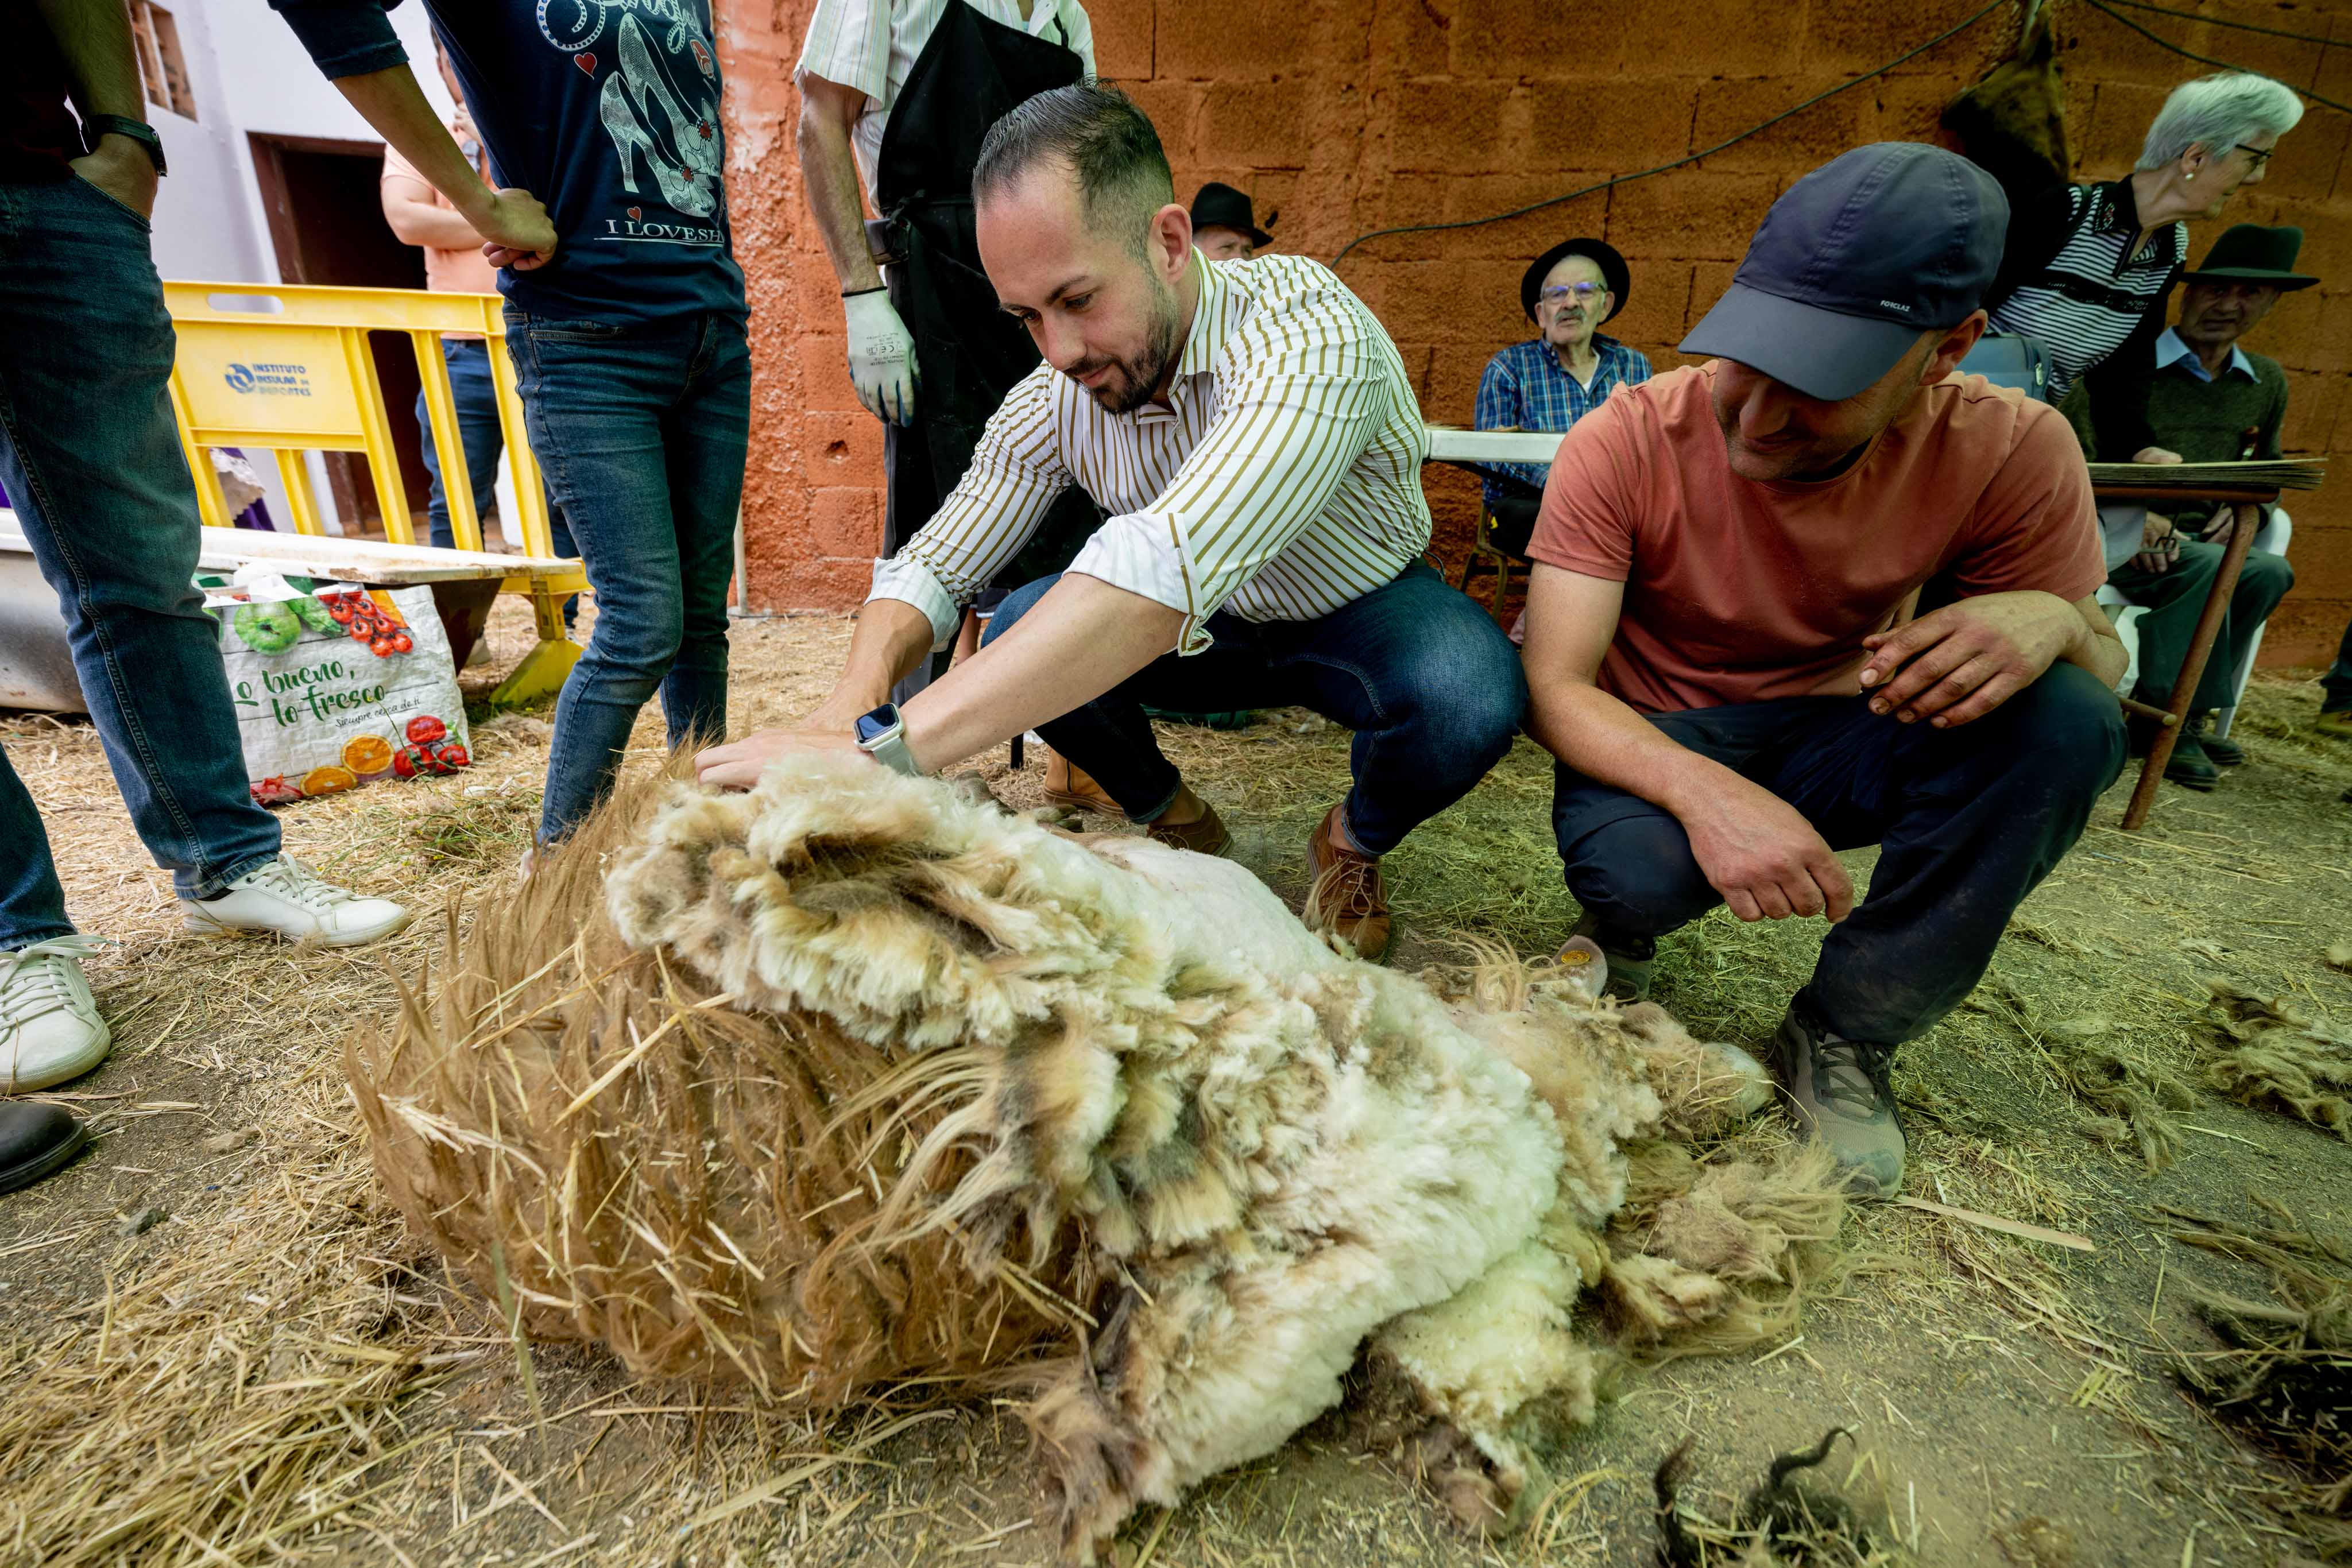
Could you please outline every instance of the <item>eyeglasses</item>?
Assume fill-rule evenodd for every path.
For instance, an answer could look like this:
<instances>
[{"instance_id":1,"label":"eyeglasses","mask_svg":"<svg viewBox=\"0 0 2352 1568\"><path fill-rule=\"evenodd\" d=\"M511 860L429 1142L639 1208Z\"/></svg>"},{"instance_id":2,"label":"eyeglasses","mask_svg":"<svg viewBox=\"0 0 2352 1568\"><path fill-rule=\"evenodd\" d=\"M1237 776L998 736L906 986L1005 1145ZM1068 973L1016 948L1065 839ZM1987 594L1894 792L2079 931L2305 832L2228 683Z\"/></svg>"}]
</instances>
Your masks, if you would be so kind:
<instances>
[{"instance_id":1,"label":"eyeglasses","mask_svg":"<svg viewBox=\"0 0 2352 1568\"><path fill-rule=\"evenodd\" d=\"M2248 153L2250 161L2250 172L2263 170L2273 156L2274 150L2255 148L2241 142L2234 144L2237 150Z\"/></svg>"},{"instance_id":2,"label":"eyeglasses","mask_svg":"<svg viewBox=\"0 0 2352 1568\"><path fill-rule=\"evenodd\" d=\"M1538 302L1554 305L1565 304L1572 296L1579 304L1590 305L1609 291L1605 284L1591 282L1547 286L1538 292Z\"/></svg>"}]
</instances>

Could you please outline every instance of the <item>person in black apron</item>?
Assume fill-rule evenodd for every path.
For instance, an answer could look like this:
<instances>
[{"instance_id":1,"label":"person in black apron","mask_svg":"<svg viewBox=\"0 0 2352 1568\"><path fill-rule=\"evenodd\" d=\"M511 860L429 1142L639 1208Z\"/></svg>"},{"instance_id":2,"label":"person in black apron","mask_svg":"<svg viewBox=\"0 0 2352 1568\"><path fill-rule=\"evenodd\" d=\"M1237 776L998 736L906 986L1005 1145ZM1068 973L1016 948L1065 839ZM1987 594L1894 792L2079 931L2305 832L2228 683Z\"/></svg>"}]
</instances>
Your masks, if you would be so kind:
<instances>
[{"instance_id":1,"label":"person in black apron","mask_svg":"<svg viewBox=\"0 0 2352 1568\"><path fill-rule=\"evenodd\" d=\"M876 193L888 233L890 299L914 340L919 389L910 423L886 426L885 458L888 485L883 554L891 556L929 520L968 467L982 427L1013 386L1040 361L1026 329L1003 311L980 265L970 185L977 151L991 124L1035 93L1081 80L1085 64L1075 49L995 22L961 0L950 0L891 108L877 166ZM1064 569L1101 520L1100 511L1074 486L1058 501L1043 528L978 601L983 615L1012 589ZM935 654L932 674L944 669L948 653Z\"/></svg>"}]
</instances>

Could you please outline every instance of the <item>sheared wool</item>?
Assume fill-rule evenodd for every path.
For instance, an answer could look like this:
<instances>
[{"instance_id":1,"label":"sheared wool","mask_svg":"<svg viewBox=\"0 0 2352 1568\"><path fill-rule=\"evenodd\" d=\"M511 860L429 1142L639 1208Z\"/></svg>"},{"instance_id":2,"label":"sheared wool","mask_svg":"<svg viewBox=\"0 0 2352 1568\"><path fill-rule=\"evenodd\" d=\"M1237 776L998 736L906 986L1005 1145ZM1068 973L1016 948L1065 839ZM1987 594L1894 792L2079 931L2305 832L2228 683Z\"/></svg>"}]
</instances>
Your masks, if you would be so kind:
<instances>
[{"instance_id":1,"label":"sheared wool","mask_svg":"<svg viewBox=\"0 0 2352 1568\"><path fill-rule=\"evenodd\" d=\"M1520 1510L1546 1432L1591 1417L1594 1362L1568 1322L1581 1287L1675 1267L1660 1260L1612 1260L1597 1233L1625 1199L1628 1142L1668 1126L1719 1125L1763 1090L1752 1061L1693 1040L1656 1009L1626 1010L1515 976L1501 998L1449 1004L1424 982L1335 952L1243 868L1134 838L1076 838L853 758L815 756L783 762L744 795L657 782L628 786L535 878L458 933L438 997L416 998L391 1039L356 1041L350 1065L381 1174L414 1223L488 1290L514 1288L529 1331L603 1338L640 1371L742 1376L768 1394L837 1405L887 1379L923 1375L940 1396L1018 1388L1059 1500L1066 1552L1083 1563L1139 1502L1171 1504L1204 1476L1270 1451L1334 1402L1367 1339L1413 1383L1420 1409L1477 1457L1465 1495L1507 1520ZM1693 1324L1733 1298L1717 1280L1646 1279Z\"/></svg>"}]
</instances>

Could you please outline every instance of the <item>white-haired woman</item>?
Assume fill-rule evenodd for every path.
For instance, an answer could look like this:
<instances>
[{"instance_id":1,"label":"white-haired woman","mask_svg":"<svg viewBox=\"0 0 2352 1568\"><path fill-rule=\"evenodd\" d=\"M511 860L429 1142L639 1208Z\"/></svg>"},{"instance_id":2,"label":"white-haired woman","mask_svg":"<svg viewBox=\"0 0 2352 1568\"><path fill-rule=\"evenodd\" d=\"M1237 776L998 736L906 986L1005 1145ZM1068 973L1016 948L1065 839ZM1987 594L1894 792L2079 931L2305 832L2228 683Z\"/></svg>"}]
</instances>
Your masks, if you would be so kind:
<instances>
[{"instance_id":1,"label":"white-haired woman","mask_svg":"<svg viewBox=\"0 0 2352 1568\"><path fill-rule=\"evenodd\" d=\"M2154 367L2153 343L2166 325L2166 299L2184 267L2188 248L2187 220L2216 218L2237 190L2261 182L2277 141L2300 120L2304 106L2293 89L2263 75L2226 72L2193 79L2175 89L2151 123L2136 171L2120 181L2011 191L2012 212L2002 270L1988 300L1992 329L2038 339L2051 357L2048 399L2056 402L2090 368L2110 363L2091 386L2092 416L2101 452L2144 462L2178 462L2178 455L2158 446L2147 423L2147 395Z\"/></svg>"}]
</instances>

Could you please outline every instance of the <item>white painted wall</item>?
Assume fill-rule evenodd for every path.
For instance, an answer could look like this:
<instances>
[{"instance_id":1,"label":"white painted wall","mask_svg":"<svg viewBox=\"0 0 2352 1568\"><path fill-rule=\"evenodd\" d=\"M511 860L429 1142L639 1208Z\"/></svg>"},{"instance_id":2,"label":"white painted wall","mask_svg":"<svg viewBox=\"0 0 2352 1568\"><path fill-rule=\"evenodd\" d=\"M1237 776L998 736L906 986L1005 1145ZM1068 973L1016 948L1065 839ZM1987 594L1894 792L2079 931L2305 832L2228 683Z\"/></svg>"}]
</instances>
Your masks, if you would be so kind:
<instances>
[{"instance_id":1,"label":"white painted wall","mask_svg":"<svg viewBox=\"0 0 2352 1568\"><path fill-rule=\"evenodd\" d=\"M247 137L252 132L374 141L380 139L312 63L284 20L260 0L163 0L176 22L197 116L194 121L152 103L148 112L164 141L172 174L162 183L153 216L154 255L159 272L167 278L272 283L281 282ZM425 6L412 2L389 13L429 99L446 113L449 96L433 64L433 45ZM273 465L265 455L255 462L269 492L270 512L283 528L290 515ZM310 457L313 487L331 528L337 528L332 497L318 456Z\"/></svg>"}]
</instances>

